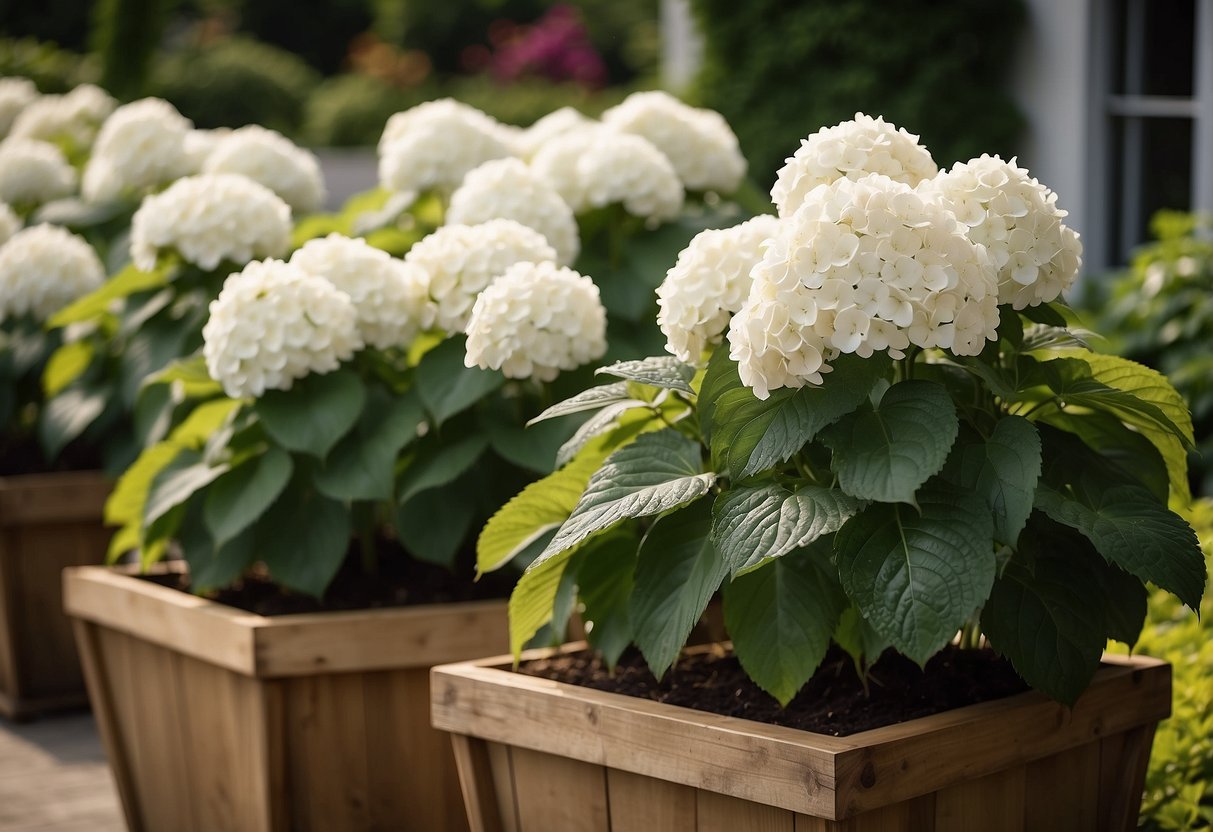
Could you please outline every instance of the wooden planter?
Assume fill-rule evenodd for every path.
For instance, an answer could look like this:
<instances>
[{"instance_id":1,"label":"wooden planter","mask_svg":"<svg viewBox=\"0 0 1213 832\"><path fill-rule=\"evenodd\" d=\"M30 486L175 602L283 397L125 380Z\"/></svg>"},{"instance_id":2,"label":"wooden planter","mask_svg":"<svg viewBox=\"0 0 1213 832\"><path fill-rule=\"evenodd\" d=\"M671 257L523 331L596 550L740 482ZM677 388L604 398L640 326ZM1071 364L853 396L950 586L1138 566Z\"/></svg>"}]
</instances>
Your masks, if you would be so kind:
<instances>
[{"instance_id":1,"label":"wooden planter","mask_svg":"<svg viewBox=\"0 0 1213 832\"><path fill-rule=\"evenodd\" d=\"M839 738L707 713L512 673L506 657L434 668L432 682L434 726L452 733L472 832L697 830L701 832L956 831L1104 832L1134 829L1155 725L1170 713L1170 666L1154 659L1108 656L1091 686L1072 710L1032 692Z\"/></svg>"},{"instance_id":2,"label":"wooden planter","mask_svg":"<svg viewBox=\"0 0 1213 832\"><path fill-rule=\"evenodd\" d=\"M103 562L112 530L103 527L103 507L112 485L97 472L30 475L0 478L0 715L18 720L52 710L85 705L87 698L69 620L62 614L61 573L65 567Z\"/></svg>"},{"instance_id":3,"label":"wooden planter","mask_svg":"<svg viewBox=\"0 0 1213 832\"><path fill-rule=\"evenodd\" d=\"M429 725L429 669L433 664L501 651L507 647L506 604L502 601L269 617L248 613L109 569L84 566L64 573L65 605L74 622L91 698L131 831L290 830L461 830L466 821L449 740Z\"/></svg>"}]
</instances>

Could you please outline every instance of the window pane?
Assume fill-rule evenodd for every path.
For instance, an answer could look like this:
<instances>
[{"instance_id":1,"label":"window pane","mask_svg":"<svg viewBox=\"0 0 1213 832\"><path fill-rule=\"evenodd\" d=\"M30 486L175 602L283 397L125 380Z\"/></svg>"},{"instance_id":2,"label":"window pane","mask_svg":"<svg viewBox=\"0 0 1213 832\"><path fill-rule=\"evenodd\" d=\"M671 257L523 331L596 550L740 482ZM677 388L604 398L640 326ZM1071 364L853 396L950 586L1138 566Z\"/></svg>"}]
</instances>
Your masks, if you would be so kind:
<instances>
[{"instance_id":1,"label":"window pane","mask_svg":"<svg viewBox=\"0 0 1213 832\"><path fill-rule=\"evenodd\" d=\"M1114 204L1112 216L1124 218L1119 226L1112 229L1113 245L1111 252L1115 261L1127 262L1133 248L1148 239L1148 224L1152 214L1161 209L1191 210L1193 121L1185 118L1117 118L1113 120L1112 163Z\"/></svg>"},{"instance_id":2,"label":"window pane","mask_svg":"<svg viewBox=\"0 0 1213 832\"><path fill-rule=\"evenodd\" d=\"M1192 97L1194 88L1196 0L1111 0L1113 27L1113 93L1120 95L1150 95Z\"/></svg>"}]
</instances>

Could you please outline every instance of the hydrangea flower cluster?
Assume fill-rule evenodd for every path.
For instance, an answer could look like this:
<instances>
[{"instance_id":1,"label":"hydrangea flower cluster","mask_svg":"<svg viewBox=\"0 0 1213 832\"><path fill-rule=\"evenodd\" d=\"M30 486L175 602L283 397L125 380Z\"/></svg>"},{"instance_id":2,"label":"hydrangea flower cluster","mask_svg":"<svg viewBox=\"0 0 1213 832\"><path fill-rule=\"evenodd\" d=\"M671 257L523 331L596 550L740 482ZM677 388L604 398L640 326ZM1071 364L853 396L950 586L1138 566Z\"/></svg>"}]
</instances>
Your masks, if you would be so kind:
<instances>
[{"instance_id":1,"label":"hydrangea flower cluster","mask_svg":"<svg viewBox=\"0 0 1213 832\"><path fill-rule=\"evenodd\" d=\"M95 251L84 239L56 226L36 225L18 232L0 247L0 320L28 315L42 322L61 308L99 287L105 279L103 266Z\"/></svg>"},{"instance_id":2,"label":"hydrangea flower cluster","mask_svg":"<svg viewBox=\"0 0 1213 832\"><path fill-rule=\"evenodd\" d=\"M184 143L184 150L189 162L190 174L200 173L207 159L222 139L233 131L229 128L214 128L212 129L193 129L186 135Z\"/></svg>"},{"instance_id":3,"label":"hydrangea flower cluster","mask_svg":"<svg viewBox=\"0 0 1213 832\"><path fill-rule=\"evenodd\" d=\"M7 203L0 202L0 246L6 242L22 228L23 224L21 219Z\"/></svg>"},{"instance_id":4,"label":"hydrangea flower cluster","mask_svg":"<svg viewBox=\"0 0 1213 832\"><path fill-rule=\"evenodd\" d=\"M867 357L880 350L900 358L910 346L947 349L957 355L975 355L996 335L998 290L993 266L985 251L966 236L966 229L947 208L900 182L876 173L857 180L843 179L811 191L795 214L785 219L754 270L750 296L729 326L730 355L738 361L741 380L764 400L772 389L820 383L830 359L841 352Z\"/></svg>"},{"instance_id":5,"label":"hydrangea flower cluster","mask_svg":"<svg viewBox=\"0 0 1213 832\"><path fill-rule=\"evenodd\" d=\"M34 207L49 201L71 195L76 191L77 175L60 149L49 142L12 136L0 142L0 200L19 209Z\"/></svg>"},{"instance_id":6,"label":"hydrangea flower cluster","mask_svg":"<svg viewBox=\"0 0 1213 832\"><path fill-rule=\"evenodd\" d=\"M117 106L117 101L102 89L92 84L83 84L64 95L44 95L28 104L15 119L9 135L49 141L66 140L74 149L81 150L91 147L101 126Z\"/></svg>"},{"instance_id":7,"label":"hydrangea flower cluster","mask_svg":"<svg viewBox=\"0 0 1213 832\"><path fill-rule=\"evenodd\" d=\"M0 138L7 136L17 116L39 96L34 83L27 78L8 77L0 79Z\"/></svg>"},{"instance_id":8,"label":"hydrangea flower cluster","mask_svg":"<svg viewBox=\"0 0 1213 832\"><path fill-rule=\"evenodd\" d=\"M694 237L682 252L657 291L659 310L657 321L667 340L667 350L686 363L698 364L706 345L720 343L732 317L742 306L750 293L752 269L762 257L764 242L775 235L779 228L779 219L770 215L761 215L731 228L702 231Z\"/></svg>"},{"instance_id":9,"label":"hydrangea flower cluster","mask_svg":"<svg viewBox=\"0 0 1213 832\"><path fill-rule=\"evenodd\" d=\"M399 260L359 239L353 239L334 233L326 237L309 241L294 253L289 262L309 273L326 279L351 299L355 307L359 332L365 344L381 349L408 345L420 331L428 328L427 311L426 275L417 267Z\"/></svg>"},{"instance_id":10,"label":"hydrangea flower cluster","mask_svg":"<svg viewBox=\"0 0 1213 832\"><path fill-rule=\"evenodd\" d=\"M185 138L193 125L168 102L157 98L147 98L118 107L101 127L83 176L82 193L87 200L97 202L111 200L130 194L139 196L191 172L185 149Z\"/></svg>"},{"instance_id":11,"label":"hydrangea flower cluster","mask_svg":"<svg viewBox=\"0 0 1213 832\"><path fill-rule=\"evenodd\" d=\"M405 256L405 262L421 269L425 275L429 309L427 319L447 333L464 332L478 295L511 266L520 262L556 261L556 251L539 232L508 219L496 219L477 225L445 225L415 244Z\"/></svg>"},{"instance_id":12,"label":"hydrangea flower cluster","mask_svg":"<svg viewBox=\"0 0 1213 832\"><path fill-rule=\"evenodd\" d=\"M250 125L235 130L216 139L213 149L208 153L201 169L203 173L224 173L241 174L269 188L290 205L296 215L317 211L322 206L325 196L325 187L317 158L314 154L299 147L277 132L257 125Z\"/></svg>"},{"instance_id":13,"label":"hydrangea flower cluster","mask_svg":"<svg viewBox=\"0 0 1213 832\"><path fill-rule=\"evenodd\" d=\"M713 110L690 107L662 90L631 94L620 104L605 111L601 117L604 123L623 132L642 136L659 149L670 161L685 188L694 191L714 191L730 193L737 189L745 175L747 166L736 136L723 117Z\"/></svg>"},{"instance_id":14,"label":"hydrangea flower cluster","mask_svg":"<svg viewBox=\"0 0 1213 832\"><path fill-rule=\"evenodd\" d=\"M857 179L871 173L882 174L896 181L914 186L934 176L938 169L928 150L917 142L919 137L887 123L880 116L874 119L858 112L853 120L821 129L801 142L801 146L779 171L770 195L782 218L795 212L814 188L841 178Z\"/></svg>"},{"instance_id":15,"label":"hydrangea flower cluster","mask_svg":"<svg viewBox=\"0 0 1213 832\"><path fill-rule=\"evenodd\" d=\"M1057 208L1057 195L1012 161L1008 162L983 154L980 158L954 165L950 171L941 173L924 187L954 213L962 224L968 227L970 239L985 246L998 270L999 304L1010 304L1017 310L1053 301L1072 284L1081 265L1082 246L1077 233L1061 222L1068 212Z\"/></svg>"},{"instance_id":16,"label":"hydrangea flower cluster","mask_svg":"<svg viewBox=\"0 0 1213 832\"><path fill-rule=\"evenodd\" d=\"M331 372L363 346L357 327L357 313L352 299L324 278L309 273L300 266L273 259L249 262L241 272L229 275L218 297L210 305L210 316L203 329L203 352L209 375L222 384L229 397L261 396L267 389L289 390L297 380L308 375Z\"/></svg>"},{"instance_id":17,"label":"hydrangea flower cluster","mask_svg":"<svg viewBox=\"0 0 1213 832\"><path fill-rule=\"evenodd\" d=\"M536 172L550 182L577 214L620 202L628 213L655 222L674 219L681 210L685 196L681 181L667 157L645 138L601 126L571 129L540 147L531 163Z\"/></svg>"},{"instance_id":18,"label":"hydrangea flower cluster","mask_svg":"<svg viewBox=\"0 0 1213 832\"><path fill-rule=\"evenodd\" d=\"M550 262L522 262L512 266L478 296L468 326L466 366L501 370L506 377L548 382L554 380L561 370L571 370L606 354L606 313L599 297L599 290L590 278Z\"/></svg>"},{"instance_id":19,"label":"hydrangea flower cluster","mask_svg":"<svg viewBox=\"0 0 1213 832\"><path fill-rule=\"evenodd\" d=\"M258 257L280 256L288 250L291 234L291 215L289 206L269 189L243 176L232 174L206 174L180 179L162 192L145 198L132 219L131 254L137 267L144 270L154 269L160 251L174 249L188 262L207 270L215 269L223 260L241 264Z\"/></svg>"},{"instance_id":20,"label":"hydrangea flower cluster","mask_svg":"<svg viewBox=\"0 0 1213 832\"><path fill-rule=\"evenodd\" d=\"M449 98L424 103L392 116L388 121L379 143L379 177L382 187L393 191L414 193L432 189L449 191L457 187L469 171L488 161L513 155L510 135L503 127L481 111Z\"/></svg>"},{"instance_id":21,"label":"hydrangea flower cluster","mask_svg":"<svg viewBox=\"0 0 1213 832\"><path fill-rule=\"evenodd\" d=\"M519 134L513 142L515 153L525 160L531 160L539 149L556 137L576 129L593 126L597 123L570 106L565 106L543 116Z\"/></svg>"},{"instance_id":22,"label":"hydrangea flower cluster","mask_svg":"<svg viewBox=\"0 0 1213 832\"><path fill-rule=\"evenodd\" d=\"M572 264L580 249L578 227L572 210L551 185L519 159L507 158L488 162L470 172L452 196L445 220L453 224L473 225L500 218L514 220L541 233L556 251L560 265Z\"/></svg>"}]
</instances>

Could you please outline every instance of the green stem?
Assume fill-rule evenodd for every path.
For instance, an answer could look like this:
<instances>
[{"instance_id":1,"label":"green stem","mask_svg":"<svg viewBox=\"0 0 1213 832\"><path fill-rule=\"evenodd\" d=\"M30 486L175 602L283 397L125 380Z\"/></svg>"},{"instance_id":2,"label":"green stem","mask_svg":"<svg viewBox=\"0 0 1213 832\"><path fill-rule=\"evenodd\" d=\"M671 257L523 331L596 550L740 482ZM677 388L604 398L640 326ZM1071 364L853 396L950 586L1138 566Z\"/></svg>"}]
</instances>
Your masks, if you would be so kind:
<instances>
[{"instance_id":1,"label":"green stem","mask_svg":"<svg viewBox=\"0 0 1213 832\"><path fill-rule=\"evenodd\" d=\"M980 648L981 644L980 608L964 625L961 631L961 635L959 645L961 649L971 650Z\"/></svg>"}]
</instances>

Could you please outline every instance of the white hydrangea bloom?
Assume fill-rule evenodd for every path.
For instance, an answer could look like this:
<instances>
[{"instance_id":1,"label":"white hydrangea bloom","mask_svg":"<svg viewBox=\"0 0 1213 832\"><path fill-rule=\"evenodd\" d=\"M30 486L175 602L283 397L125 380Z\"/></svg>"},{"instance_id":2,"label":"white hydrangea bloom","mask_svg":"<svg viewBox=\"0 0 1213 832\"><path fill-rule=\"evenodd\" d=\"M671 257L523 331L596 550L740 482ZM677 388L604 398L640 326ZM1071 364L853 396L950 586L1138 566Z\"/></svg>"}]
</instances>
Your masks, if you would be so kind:
<instances>
[{"instance_id":1,"label":"white hydrangea bloom","mask_svg":"<svg viewBox=\"0 0 1213 832\"><path fill-rule=\"evenodd\" d=\"M885 122L882 117L872 118L858 112L854 119L831 127L825 127L801 141L801 146L779 171L770 195L782 218L796 211L810 191L821 184L828 184L840 178L858 179L870 173L882 174L896 181L915 186L936 174L938 169L928 150L918 142L918 136Z\"/></svg>"},{"instance_id":2,"label":"white hydrangea bloom","mask_svg":"<svg viewBox=\"0 0 1213 832\"><path fill-rule=\"evenodd\" d=\"M77 150L85 150L91 146L101 126L117 106L117 101L101 88L91 84L83 84L64 95L44 95L32 102L18 115L13 124L10 135L49 141L66 140Z\"/></svg>"},{"instance_id":3,"label":"white hydrangea bloom","mask_svg":"<svg viewBox=\"0 0 1213 832\"><path fill-rule=\"evenodd\" d=\"M571 106L564 106L542 117L519 134L514 142L515 150L520 157L529 161L548 142L558 136L576 129L595 125L597 123Z\"/></svg>"},{"instance_id":4,"label":"white hydrangea bloom","mask_svg":"<svg viewBox=\"0 0 1213 832\"><path fill-rule=\"evenodd\" d=\"M58 147L48 142L18 137L10 137L0 142L0 201L23 208L36 206L49 201L71 195L76 191L77 177L75 170Z\"/></svg>"},{"instance_id":5,"label":"white hydrangea bloom","mask_svg":"<svg viewBox=\"0 0 1213 832\"><path fill-rule=\"evenodd\" d=\"M501 370L507 377L552 382L562 370L571 370L606 354L606 312L600 300L598 288L590 278L550 262L538 263L522 262L512 266L477 297L467 329L466 366Z\"/></svg>"},{"instance_id":6,"label":"white hydrangea bloom","mask_svg":"<svg viewBox=\"0 0 1213 832\"><path fill-rule=\"evenodd\" d=\"M141 196L190 172L189 160L185 151L185 139L193 125L168 102L157 98L146 98L118 107L103 125L97 137L82 179L82 193L87 200L96 202L112 200L128 195Z\"/></svg>"},{"instance_id":7,"label":"white hydrangea bloom","mask_svg":"<svg viewBox=\"0 0 1213 832\"><path fill-rule=\"evenodd\" d=\"M314 212L323 205L326 192L318 160L314 154L298 146L277 132L257 125L250 125L237 129L218 139L202 166L202 172L241 174L271 189L290 205L296 215Z\"/></svg>"},{"instance_id":8,"label":"white hydrangea bloom","mask_svg":"<svg viewBox=\"0 0 1213 832\"><path fill-rule=\"evenodd\" d=\"M42 224L19 231L0 248L0 320L29 314L37 320L45 320L63 307L99 287L105 279L104 268L94 249L83 239L60 227Z\"/></svg>"},{"instance_id":9,"label":"white hydrangea bloom","mask_svg":"<svg viewBox=\"0 0 1213 832\"><path fill-rule=\"evenodd\" d=\"M556 251L539 232L508 219L496 219L476 225L445 225L416 243L405 256L405 262L421 269L425 275L429 309L427 317L437 327L448 333L463 332L477 296L495 279L517 262L556 261Z\"/></svg>"},{"instance_id":10,"label":"white hydrangea bloom","mask_svg":"<svg viewBox=\"0 0 1213 832\"><path fill-rule=\"evenodd\" d=\"M601 126L572 129L541 146L531 163L534 170L551 184L577 214L620 202L628 213L656 222L674 219L681 210L685 196L682 184L669 160L651 143L642 137Z\"/></svg>"},{"instance_id":11,"label":"white hydrangea bloom","mask_svg":"<svg viewBox=\"0 0 1213 832\"><path fill-rule=\"evenodd\" d=\"M194 129L189 131L185 138L184 147L191 175L200 173L208 157L222 139L232 133L231 128L215 128L213 129Z\"/></svg>"},{"instance_id":12,"label":"white hydrangea bloom","mask_svg":"<svg viewBox=\"0 0 1213 832\"><path fill-rule=\"evenodd\" d=\"M427 316L426 275L417 267L399 260L359 239L352 239L335 233L323 238L310 240L294 253L289 262L314 275L323 277L351 298L357 313L357 324L363 340L369 345L382 349L405 346L430 325Z\"/></svg>"},{"instance_id":13,"label":"white hydrangea bloom","mask_svg":"<svg viewBox=\"0 0 1213 832\"><path fill-rule=\"evenodd\" d=\"M289 390L297 380L311 374L322 374L333 371L363 346L356 323L357 315L352 299L328 281L305 271L300 266L273 259L248 263L241 272L229 275L218 297L209 305L210 316L203 328L204 355L209 375L222 384L229 397L261 396L267 389Z\"/></svg>"},{"instance_id":14,"label":"white hydrangea bloom","mask_svg":"<svg viewBox=\"0 0 1213 832\"><path fill-rule=\"evenodd\" d=\"M939 199L969 230L970 239L985 246L998 270L999 304L1011 304L1017 310L1053 301L1073 284L1081 265L1082 246L1078 234L1061 221L1069 213L1056 207L1057 195L1012 161L1008 162L984 154L979 158L958 164L921 186L924 194Z\"/></svg>"},{"instance_id":15,"label":"white hydrangea bloom","mask_svg":"<svg viewBox=\"0 0 1213 832\"><path fill-rule=\"evenodd\" d=\"M692 107L663 91L649 91L630 94L622 103L605 111L602 116L603 122L624 132L640 135L657 147L670 161L686 189L730 193L736 190L744 177L747 166L735 134L723 117L717 111Z\"/></svg>"},{"instance_id":16,"label":"white hydrangea bloom","mask_svg":"<svg viewBox=\"0 0 1213 832\"><path fill-rule=\"evenodd\" d=\"M458 186L469 171L488 161L513 155L511 138L499 123L479 110L449 98L424 103L393 116L388 120L378 146L380 185L386 189L401 192L419 192L432 189L449 191Z\"/></svg>"},{"instance_id":17,"label":"white hydrangea bloom","mask_svg":"<svg viewBox=\"0 0 1213 832\"><path fill-rule=\"evenodd\" d=\"M665 280L657 290L659 310L657 321L667 340L667 350L686 363L699 363L706 345L720 343L732 315L740 309L749 295L752 269L762 257L762 244L776 234L780 221L772 215L760 215L731 228L701 231L679 255L676 264L668 270Z\"/></svg>"},{"instance_id":18,"label":"white hydrangea bloom","mask_svg":"<svg viewBox=\"0 0 1213 832\"><path fill-rule=\"evenodd\" d=\"M289 206L268 188L243 176L232 174L205 174L181 179L162 192L145 198L131 221L131 254L137 268L152 270L161 251L173 248L187 261L207 270L215 269L223 260L241 264L256 258L280 256L288 250L291 236L291 215Z\"/></svg>"},{"instance_id":19,"label":"white hydrangea bloom","mask_svg":"<svg viewBox=\"0 0 1213 832\"><path fill-rule=\"evenodd\" d=\"M22 219L17 216L10 206L5 203L0 202L0 246L5 243L23 227Z\"/></svg>"},{"instance_id":20,"label":"white hydrangea bloom","mask_svg":"<svg viewBox=\"0 0 1213 832\"><path fill-rule=\"evenodd\" d=\"M775 388L819 384L831 358L842 352L867 357L882 350L899 359L910 346L941 348L962 356L979 354L987 340L994 340L999 320L995 270L983 247L973 243L951 211L904 184L876 174L854 181L845 178L812 190L794 215L784 219L754 270L750 295L729 326L730 355L739 362L741 380L763 399Z\"/></svg>"},{"instance_id":21,"label":"white hydrangea bloom","mask_svg":"<svg viewBox=\"0 0 1213 832\"><path fill-rule=\"evenodd\" d=\"M560 265L570 265L578 254L580 246L578 227L572 210L546 179L539 176L520 159L508 158L488 162L470 172L452 196L445 220L453 224L473 225L497 218L511 219L540 232L556 250Z\"/></svg>"},{"instance_id":22,"label":"white hydrangea bloom","mask_svg":"<svg viewBox=\"0 0 1213 832\"><path fill-rule=\"evenodd\" d=\"M0 139L8 134L17 116L39 96L34 83L28 79L19 77L0 78Z\"/></svg>"}]
</instances>

